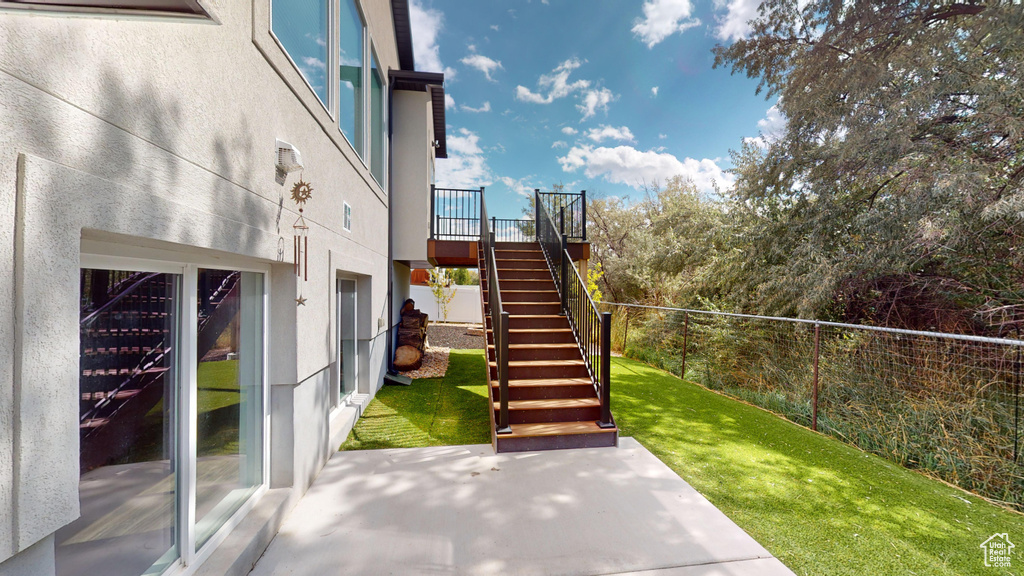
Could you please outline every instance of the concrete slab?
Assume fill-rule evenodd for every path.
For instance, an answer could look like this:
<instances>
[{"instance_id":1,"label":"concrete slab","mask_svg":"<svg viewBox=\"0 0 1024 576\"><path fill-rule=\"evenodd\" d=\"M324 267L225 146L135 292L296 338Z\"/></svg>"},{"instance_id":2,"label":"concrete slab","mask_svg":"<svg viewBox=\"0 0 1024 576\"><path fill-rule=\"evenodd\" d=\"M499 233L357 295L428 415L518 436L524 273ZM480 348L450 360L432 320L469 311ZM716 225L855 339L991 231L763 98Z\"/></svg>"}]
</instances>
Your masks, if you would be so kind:
<instances>
[{"instance_id":1,"label":"concrete slab","mask_svg":"<svg viewBox=\"0 0 1024 576\"><path fill-rule=\"evenodd\" d=\"M546 575L649 574L661 576L789 576L794 574L635 440L621 437L619 447L495 455L490 445L342 452L333 456L253 570L252 576L398 574Z\"/></svg>"}]
</instances>

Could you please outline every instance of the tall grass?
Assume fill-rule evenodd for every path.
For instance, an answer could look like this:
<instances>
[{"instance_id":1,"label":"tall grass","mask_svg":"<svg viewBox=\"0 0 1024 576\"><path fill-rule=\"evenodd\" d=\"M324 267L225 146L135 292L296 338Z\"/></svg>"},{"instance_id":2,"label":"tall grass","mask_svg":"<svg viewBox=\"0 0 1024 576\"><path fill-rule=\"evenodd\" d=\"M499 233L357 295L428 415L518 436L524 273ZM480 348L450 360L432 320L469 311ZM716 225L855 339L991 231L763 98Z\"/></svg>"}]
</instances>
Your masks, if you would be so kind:
<instances>
[{"instance_id":1,"label":"tall grass","mask_svg":"<svg viewBox=\"0 0 1024 576\"><path fill-rule=\"evenodd\" d=\"M951 340L921 335L902 335L847 328L823 327L819 328L817 430L913 469L917 469L1009 507L1024 511L1024 479L1021 468L1020 348L998 344ZM683 332L686 325L686 378L709 388L754 404L808 427L814 422L814 325L656 310L629 310L628 317L623 308L613 307L613 347L632 358L680 375L683 359Z\"/></svg>"}]
</instances>

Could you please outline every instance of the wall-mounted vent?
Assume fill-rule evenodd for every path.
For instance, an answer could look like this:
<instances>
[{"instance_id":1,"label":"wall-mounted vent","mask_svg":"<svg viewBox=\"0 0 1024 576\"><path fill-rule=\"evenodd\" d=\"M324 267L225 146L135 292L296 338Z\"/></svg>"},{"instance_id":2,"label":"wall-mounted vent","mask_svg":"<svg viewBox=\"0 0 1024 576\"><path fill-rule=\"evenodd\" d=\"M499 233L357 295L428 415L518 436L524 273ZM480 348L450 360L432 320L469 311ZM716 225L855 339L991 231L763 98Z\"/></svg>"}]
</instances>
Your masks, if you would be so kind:
<instances>
[{"instance_id":1,"label":"wall-mounted vent","mask_svg":"<svg viewBox=\"0 0 1024 576\"><path fill-rule=\"evenodd\" d=\"M346 201L343 205L343 228L347 231L351 231L352 213L351 207Z\"/></svg>"}]
</instances>

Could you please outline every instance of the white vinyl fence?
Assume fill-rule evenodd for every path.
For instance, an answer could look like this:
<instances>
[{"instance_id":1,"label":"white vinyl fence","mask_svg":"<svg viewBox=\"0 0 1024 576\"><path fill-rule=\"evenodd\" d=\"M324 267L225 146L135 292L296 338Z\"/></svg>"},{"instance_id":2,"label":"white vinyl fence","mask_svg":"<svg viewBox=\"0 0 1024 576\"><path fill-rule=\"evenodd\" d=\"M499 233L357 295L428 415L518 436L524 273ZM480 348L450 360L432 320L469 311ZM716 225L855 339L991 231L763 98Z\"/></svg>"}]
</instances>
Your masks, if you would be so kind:
<instances>
[{"instance_id":1,"label":"white vinyl fence","mask_svg":"<svg viewBox=\"0 0 1024 576\"><path fill-rule=\"evenodd\" d=\"M449 304L447 319L441 312L440 307L428 286L412 285L410 289L410 296L415 302L416 307L422 312L428 314L430 322L482 323L480 296L480 287L469 285L451 286L455 293L453 298Z\"/></svg>"}]
</instances>

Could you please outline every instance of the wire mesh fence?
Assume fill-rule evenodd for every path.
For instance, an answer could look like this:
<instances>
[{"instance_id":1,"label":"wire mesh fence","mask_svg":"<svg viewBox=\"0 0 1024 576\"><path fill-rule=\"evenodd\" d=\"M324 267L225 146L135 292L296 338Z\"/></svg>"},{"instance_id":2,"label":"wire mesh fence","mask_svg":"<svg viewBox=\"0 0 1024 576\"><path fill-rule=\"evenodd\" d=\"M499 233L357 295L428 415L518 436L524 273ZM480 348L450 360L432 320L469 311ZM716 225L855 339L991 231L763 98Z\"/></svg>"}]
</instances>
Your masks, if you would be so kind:
<instances>
[{"instance_id":1,"label":"wire mesh fence","mask_svg":"<svg viewBox=\"0 0 1024 576\"><path fill-rule=\"evenodd\" d=\"M741 399L913 469L918 469L995 501L1024 511L1024 477L1021 472L1021 373L1024 342L1016 338L995 338L897 330L822 322L604 303L603 310L613 312L613 348L627 356L662 368L711 389Z\"/></svg>"}]
</instances>

